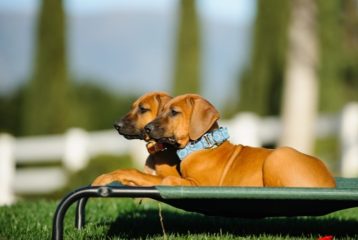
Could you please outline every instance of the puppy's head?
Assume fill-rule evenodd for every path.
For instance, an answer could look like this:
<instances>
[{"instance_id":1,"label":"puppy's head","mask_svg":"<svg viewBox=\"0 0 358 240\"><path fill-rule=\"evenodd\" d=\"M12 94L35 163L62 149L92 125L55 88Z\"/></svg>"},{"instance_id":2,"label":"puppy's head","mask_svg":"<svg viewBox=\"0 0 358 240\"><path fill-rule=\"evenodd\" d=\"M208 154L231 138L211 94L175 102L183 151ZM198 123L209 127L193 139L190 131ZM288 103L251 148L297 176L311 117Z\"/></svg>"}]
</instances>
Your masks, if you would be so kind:
<instances>
[{"instance_id":1,"label":"puppy's head","mask_svg":"<svg viewBox=\"0 0 358 240\"><path fill-rule=\"evenodd\" d=\"M114 124L115 129L122 135L128 139L143 139L148 140L144 130L144 127L150 122L156 118L161 111L164 104L168 102L172 97L166 93L162 92L151 92L142 96L138 99L132 104L131 109L124 117Z\"/></svg>"},{"instance_id":2,"label":"puppy's head","mask_svg":"<svg viewBox=\"0 0 358 240\"><path fill-rule=\"evenodd\" d=\"M164 105L162 112L159 114L157 118L146 126L145 130L151 138L174 145L179 148L184 148L190 140L194 141L198 139L214 126L217 124L216 122L220 117L218 112L212 104L200 96L195 94L186 94L174 98Z\"/></svg>"}]
</instances>

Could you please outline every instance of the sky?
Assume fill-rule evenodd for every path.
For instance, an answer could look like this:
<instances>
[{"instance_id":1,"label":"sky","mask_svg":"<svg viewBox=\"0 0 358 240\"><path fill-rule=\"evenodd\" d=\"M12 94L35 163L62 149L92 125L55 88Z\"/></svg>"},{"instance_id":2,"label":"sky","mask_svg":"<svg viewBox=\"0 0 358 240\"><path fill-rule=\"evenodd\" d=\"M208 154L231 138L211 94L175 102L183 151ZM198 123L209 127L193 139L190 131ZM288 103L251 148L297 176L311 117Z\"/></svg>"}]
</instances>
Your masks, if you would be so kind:
<instances>
[{"instance_id":1,"label":"sky","mask_svg":"<svg viewBox=\"0 0 358 240\"><path fill-rule=\"evenodd\" d=\"M204 38L203 54L205 58L203 62L204 68L202 75L207 83L202 93L206 96L211 96L211 99L222 105L228 92L232 91L232 84L237 82L238 69L242 68L244 64L242 58L248 57L248 49L237 49L243 46L236 46L231 50L218 46L218 42L223 41L222 45L230 43L229 39L225 40L225 36L215 36L210 39ZM158 13L175 13L178 7L178 0L85 0L64 0L66 12L72 15L88 15L101 13L105 13L114 9L141 11L152 11ZM205 22L210 22L214 21L222 23L241 25L249 25L253 20L255 15L256 1L252 0L197 0L197 8L201 19ZM0 10L10 12L22 11L37 12L41 0L6 0L0 2ZM208 36L213 36L215 29L208 27L204 28L204 33ZM236 39L231 39L231 44L236 41L239 42L242 37L236 32L230 35ZM249 42L247 35L241 42ZM153 87L164 84L158 82L157 85L153 84ZM219 62L218 59L224 59ZM149 90L147 86L145 90Z\"/></svg>"},{"instance_id":2,"label":"sky","mask_svg":"<svg viewBox=\"0 0 358 240\"><path fill-rule=\"evenodd\" d=\"M81 13L79 14L95 13L101 11L106 11L113 8L132 9L152 9L158 11L165 11L169 8L174 8L178 5L178 0L100 0L102 1L94 0L64 0L66 10L72 13ZM208 17L223 19L229 21L250 21L254 14L254 9L256 5L256 1L252 0L197 0L197 5L201 13L210 16ZM37 10L40 0L5 0L0 2L0 9L12 11L22 9L32 11Z\"/></svg>"}]
</instances>

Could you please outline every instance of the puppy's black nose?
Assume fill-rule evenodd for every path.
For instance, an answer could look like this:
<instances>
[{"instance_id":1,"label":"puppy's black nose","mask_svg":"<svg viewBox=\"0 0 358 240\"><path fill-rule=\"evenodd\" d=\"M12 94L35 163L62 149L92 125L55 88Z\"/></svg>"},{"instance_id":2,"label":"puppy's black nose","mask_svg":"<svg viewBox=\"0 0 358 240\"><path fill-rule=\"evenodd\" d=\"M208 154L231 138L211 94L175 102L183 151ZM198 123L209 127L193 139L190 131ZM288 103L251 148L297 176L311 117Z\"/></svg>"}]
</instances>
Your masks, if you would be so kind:
<instances>
[{"instance_id":1,"label":"puppy's black nose","mask_svg":"<svg viewBox=\"0 0 358 240\"><path fill-rule=\"evenodd\" d=\"M151 124L147 124L144 129L147 134L148 134L153 131L155 126L153 125L155 124L149 123Z\"/></svg>"},{"instance_id":2,"label":"puppy's black nose","mask_svg":"<svg viewBox=\"0 0 358 240\"><path fill-rule=\"evenodd\" d=\"M123 126L123 125L122 121L118 122L117 122L113 124L113 126L118 132Z\"/></svg>"}]
</instances>

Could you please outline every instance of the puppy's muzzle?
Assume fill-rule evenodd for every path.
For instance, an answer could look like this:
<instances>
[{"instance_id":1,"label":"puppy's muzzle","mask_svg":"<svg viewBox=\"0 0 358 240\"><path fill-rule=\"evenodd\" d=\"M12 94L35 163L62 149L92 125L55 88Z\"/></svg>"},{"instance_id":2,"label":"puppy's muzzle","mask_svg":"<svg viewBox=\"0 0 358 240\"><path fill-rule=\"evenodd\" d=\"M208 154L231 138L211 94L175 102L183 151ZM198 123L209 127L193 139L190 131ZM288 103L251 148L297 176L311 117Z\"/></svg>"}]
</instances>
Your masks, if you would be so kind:
<instances>
[{"instance_id":1,"label":"puppy's muzzle","mask_svg":"<svg viewBox=\"0 0 358 240\"><path fill-rule=\"evenodd\" d=\"M113 127L118 131L122 130L120 129L123 128L123 122L121 121L115 123L114 122Z\"/></svg>"},{"instance_id":2,"label":"puppy's muzzle","mask_svg":"<svg viewBox=\"0 0 358 240\"><path fill-rule=\"evenodd\" d=\"M146 125L144 128L145 133L149 136L154 139L159 139L163 137L163 129L159 127L159 124L155 121Z\"/></svg>"},{"instance_id":3,"label":"puppy's muzzle","mask_svg":"<svg viewBox=\"0 0 358 240\"><path fill-rule=\"evenodd\" d=\"M150 135L151 131L152 133L155 128L154 124L152 123L148 124L144 127L145 132L149 135Z\"/></svg>"},{"instance_id":4,"label":"puppy's muzzle","mask_svg":"<svg viewBox=\"0 0 358 240\"><path fill-rule=\"evenodd\" d=\"M167 143L171 145L177 146L177 144L176 140L174 136L166 136L164 128L160 127L160 123L155 121L146 125L144 129L147 135L152 139L154 139L162 143Z\"/></svg>"},{"instance_id":5,"label":"puppy's muzzle","mask_svg":"<svg viewBox=\"0 0 358 240\"><path fill-rule=\"evenodd\" d=\"M128 121L124 120L121 120L117 122L112 126L117 130L118 133L128 139L144 139L143 132L137 129Z\"/></svg>"}]
</instances>

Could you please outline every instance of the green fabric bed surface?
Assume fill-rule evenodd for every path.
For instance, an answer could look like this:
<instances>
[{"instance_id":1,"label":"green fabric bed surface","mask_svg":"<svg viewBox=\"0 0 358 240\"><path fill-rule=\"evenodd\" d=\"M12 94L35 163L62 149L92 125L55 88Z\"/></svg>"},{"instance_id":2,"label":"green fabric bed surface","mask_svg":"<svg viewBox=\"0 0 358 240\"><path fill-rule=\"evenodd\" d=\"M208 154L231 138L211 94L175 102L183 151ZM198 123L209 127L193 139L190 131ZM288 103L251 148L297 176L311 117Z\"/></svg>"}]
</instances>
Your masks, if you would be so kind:
<instances>
[{"instance_id":1,"label":"green fabric bed surface","mask_svg":"<svg viewBox=\"0 0 358 240\"><path fill-rule=\"evenodd\" d=\"M185 187L163 186L155 186L160 192L161 196L165 199L194 199L198 198L205 199L238 199L236 198L245 199L296 199L319 200L358 200L358 179L340 178L336 178L337 184L337 188L266 188L258 187Z\"/></svg>"},{"instance_id":2,"label":"green fabric bed surface","mask_svg":"<svg viewBox=\"0 0 358 240\"><path fill-rule=\"evenodd\" d=\"M159 191L162 198L158 200L181 209L200 213L208 215L213 215L233 217L254 218L288 216L313 216L324 215L335 211L358 206L358 179L336 178L337 184L337 188L269 188L243 187L181 187L159 186L156 187Z\"/></svg>"},{"instance_id":3,"label":"green fabric bed surface","mask_svg":"<svg viewBox=\"0 0 358 240\"><path fill-rule=\"evenodd\" d=\"M233 217L254 218L285 216L314 216L323 215L340 210L358 206L358 178L336 178L337 184L337 188L265 188L253 187L199 187L155 186L161 195L157 200L187 211L197 212L208 215L213 215Z\"/></svg>"}]
</instances>

